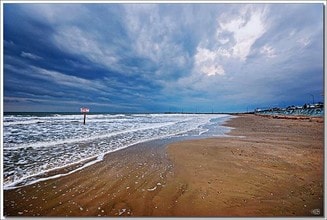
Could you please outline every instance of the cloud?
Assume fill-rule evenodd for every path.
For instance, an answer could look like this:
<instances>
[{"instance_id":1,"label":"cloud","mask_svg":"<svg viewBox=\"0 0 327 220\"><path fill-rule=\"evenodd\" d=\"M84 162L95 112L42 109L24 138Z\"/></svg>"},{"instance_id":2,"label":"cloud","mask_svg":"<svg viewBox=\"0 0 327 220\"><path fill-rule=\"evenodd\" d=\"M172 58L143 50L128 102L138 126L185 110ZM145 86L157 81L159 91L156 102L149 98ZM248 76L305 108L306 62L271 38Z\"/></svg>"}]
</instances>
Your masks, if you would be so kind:
<instances>
[{"instance_id":1,"label":"cloud","mask_svg":"<svg viewBox=\"0 0 327 220\"><path fill-rule=\"evenodd\" d=\"M20 55L20 56L24 58L28 58L34 60L39 60L43 59L43 58L34 54L22 51Z\"/></svg>"},{"instance_id":2,"label":"cloud","mask_svg":"<svg viewBox=\"0 0 327 220\"><path fill-rule=\"evenodd\" d=\"M117 64L119 58L114 53L114 51L105 44L101 45L101 41L98 40L95 35L84 30L74 26L72 27L63 26L58 28L53 36L53 40L56 45L61 49L67 53L78 55L86 58L90 61L94 63L98 63L110 68L114 68Z\"/></svg>"},{"instance_id":3,"label":"cloud","mask_svg":"<svg viewBox=\"0 0 327 220\"><path fill-rule=\"evenodd\" d=\"M197 48L197 52L195 55L195 65L196 71L198 71L208 76L223 75L225 74L225 72L222 65L218 65L220 53L214 52L209 50L205 48Z\"/></svg>"},{"instance_id":4,"label":"cloud","mask_svg":"<svg viewBox=\"0 0 327 220\"><path fill-rule=\"evenodd\" d=\"M225 72L222 66L220 65L211 65L209 66L204 66L201 68L201 72L209 76L222 75L226 74L225 73Z\"/></svg>"},{"instance_id":5,"label":"cloud","mask_svg":"<svg viewBox=\"0 0 327 220\"><path fill-rule=\"evenodd\" d=\"M175 76L175 74L180 74L177 72L189 67L191 60L190 56L184 45L180 43L184 40L184 34L181 29L184 24L176 19L176 14L172 13L168 8L161 7L157 4L133 4L131 5L124 5L124 15L123 19L127 34L133 40L129 48L133 51L134 56L149 60L156 70L155 71L151 78L156 77L160 78L163 77Z\"/></svg>"},{"instance_id":6,"label":"cloud","mask_svg":"<svg viewBox=\"0 0 327 220\"><path fill-rule=\"evenodd\" d=\"M216 17L217 24L214 29L216 33L212 38L204 37L199 41L194 54L194 65L191 74L178 79L174 85L166 85L167 91L174 91L184 97L194 97L198 96L207 97L208 106L214 100L218 100L228 106L241 105L260 105L267 105L271 102L283 105L289 100L295 101L297 94L303 94L301 88L307 88L316 83L322 82L322 52L315 49L309 44L304 48L300 47L296 39L302 39L302 36L311 36L318 31L321 38L321 20L317 23L319 16L312 23L317 24L315 29L312 25L302 26L292 25L288 28L274 29L284 22L274 15L278 9L268 5L252 5L243 7L237 7L232 10L227 10ZM289 11L297 11L297 7L291 7L284 12L286 16ZM315 78L309 74L307 68L314 72ZM293 82L297 82L295 87ZM312 56L316 57L314 61ZM320 84L317 88L321 88Z\"/></svg>"},{"instance_id":7,"label":"cloud","mask_svg":"<svg viewBox=\"0 0 327 220\"><path fill-rule=\"evenodd\" d=\"M262 8L250 6L245 7L240 9L239 13L234 18L224 14L218 19L219 27L217 30L217 33L220 43L226 43L230 40L227 38L219 38L225 32L231 33L233 38L235 42L230 49L233 57L239 58L241 61L245 61L247 56L250 52L250 50L255 41L262 36L265 32L267 28L264 20L267 12L266 8ZM226 16L228 19L227 21Z\"/></svg>"},{"instance_id":8,"label":"cloud","mask_svg":"<svg viewBox=\"0 0 327 220\"><path fill-rule=\"evenodd\" d=\"M311 42L311 40L309 38L305 37L301 38L296 41L303 47L307 47Z\"/></svg>"},{"instance_id":9,"label":"cloud","mask_svg":"<svg viewBox=\"0 0 327 220\"><path fill-rule=\"evenodd\" d=\"M4 7L4 83L5 97L31 98L36 99L60 101L60 91L67 95L65 101L75 103L77 99L95 103L107 102L122 107L129 106L135 110L157 109L162 110L167 106L193 106L196 101L208 106L225 104L225 109L243 108L248 103L263 104L273 102L301 101L301 89L322 90L323 68L323 19L322 6L317 4L15 4Z\"/></svg>"},{"instance_id":10,"label":"cloud","mask_svg":"<svg viewBox=\"0 0 327 220\"><path fill-rule=\"evenodd\" d=\"M84 4L55 4L57 5L52 4L48 4L44 3L45 4L29 4L21 5L23 4L16 5L26 17L43 23L45 24L56 25L64 23L69 24L77 22L84 15L88 14L87 8L82 5Z\"/></svg>"},{"instance_id":11,"label":"cloud","mask_svg":"<svg viewBox=\"0 0 327 220\"><path fill-rule=\"evenodd\" d=\"M273 58L276 57L276 53L275 49L270 46L266 44L266 46L265 44L262 48L261 46L260 53L269 58Z\"/></svg>"},{"instance_id":12,"label":"cloud","mask_svg":"<svg viewBox=\"0 0 327 220\"><path fill-rule=\"evenodd\" d=\"M265 18L268 11L266 7L256 7L252 5L247 5L244 7L240 7L236 13L237 14L230 14L230 12L225 12L217 16L216 21L217 19L215 38L207 39L200 41L194 58L195 62L194 72L201 73L210 76L221 76L229 73L224 68L225 64L230 62L226 60L238 59L242 62L246 61L247 56L251 53L251 49L254 43L267 31L268 27L265 23ZM271 57L273 56L273 52L272 48L265 47L262 51L264 51L266 56Z\"/></svg>"},{"instance_id":13,"label":"cloud","mask_svg":"<svg viewBox=\"0 0 327 220\"><path fill-rule=\"evenodd\" d=\"M123 110L133 111L145 110L142 102L152 103L152 100L158 97L156 94L152 94L154 84L145 82L140 84L137 79L129 80L125 82L118 77L105 76L101 79L87 79L54 70L39 67L25 63L20 59L8 57L5 59L10 61L13 64L5 64L5 71L7 74L5 81L6 98L10 93L12 97L26 98L26 100L33 100L39 98L43 100L47 100L52 103L58 102L64 103L71 101L71 103L81 103L85 102L97 107L98 109L103 108L109 108L116 111ZM23 98L14 103L19 103L23 104ZM46 101L38 102L43 105ZM86 71L90 71L88 68Z\"/></svg>"},{"instance_id":14,"label":"cloud","mask_svg":"<svg viewBox=\"0 0 327 220\"><path fill-rule=\"evenodd\" d=\"M23 76L28 76L33 78L51 82L52 83L59 85L82 89L90 90L94 90L96 91L107 88L101 83L103 82L98 82L93 80L89 80L74 76L61 73L57 71L49 70L31 65L26 65L22 68L19 68L12 65L6 64L5 67L6 70L10 70L16 74Z\"/></svg>"}]
</instances>

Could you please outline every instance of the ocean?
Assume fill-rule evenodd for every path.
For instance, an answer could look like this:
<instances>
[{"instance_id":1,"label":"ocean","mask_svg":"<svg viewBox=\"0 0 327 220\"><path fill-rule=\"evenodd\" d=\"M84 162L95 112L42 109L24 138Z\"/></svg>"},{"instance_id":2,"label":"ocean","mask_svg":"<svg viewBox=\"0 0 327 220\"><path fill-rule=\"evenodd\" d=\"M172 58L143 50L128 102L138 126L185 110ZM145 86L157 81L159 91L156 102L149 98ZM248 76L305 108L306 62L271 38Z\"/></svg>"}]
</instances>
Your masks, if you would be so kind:
<instances>
[{"instance_id":1,"label":"ocean","mask_svg":"<svg viewBox=\"0 0 327 220\"><path fill-rule=\"evenodd\" d=\"M192 138L201 138L219 136L223 136L231 129L221 125L227 120L233 116L222 114L112 114L98 113L88 114L86 118L86 125L83 124L83 115L70 113L5 113L3 120L3 179L4 189L10 189L61 176L70 174L102 160L104 155L139 143L156 140L164 139L181 138L185 139ZM74 169L70 169L65 173L50 175L51 171L74 165ZM76 164L82 164L77 167Z\"/></svg>"}]
</instances>

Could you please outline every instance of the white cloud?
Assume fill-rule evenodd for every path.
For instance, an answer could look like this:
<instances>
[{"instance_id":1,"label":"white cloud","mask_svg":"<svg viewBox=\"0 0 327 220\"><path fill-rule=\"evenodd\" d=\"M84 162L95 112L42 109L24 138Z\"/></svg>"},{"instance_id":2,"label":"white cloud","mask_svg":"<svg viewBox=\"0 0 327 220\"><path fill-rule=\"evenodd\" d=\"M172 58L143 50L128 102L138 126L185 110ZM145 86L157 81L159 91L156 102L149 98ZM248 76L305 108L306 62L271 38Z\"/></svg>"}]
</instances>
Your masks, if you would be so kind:
<instances>
[{"instance_id":1,"label":"white cloud","mask_svg":"<svg viewBox=\"0 0 327 220\"><path fill-rule=\"evenodd\" d=\"M275 49L270 46L266 44L266 46L265 44L262 48L261 46L260 53L270 58L276 57L276 54Z\"/></svg>"},{"instance_id":2,"label":"white cloud","mask_svg":"<svg viewBox=\"0 0 327 220\"><path fill-rule=\"evenodd\" d=\"M291 37L295 35L297 31L294 29L289 33L290 38Z\"/></svg>"},{"instance_id":3,"label":"white cloud","mask_svg":"<svg viewBox=\"0 0 327 220\"><path fill-rule=\"evenodd\" d=\"M197 53L195 55L195 63L199 65L200 64L207 61L212 61L216 59L217 54L212 51L209 50L205 48L198 47L197 49Z\"/></svg>"},{"instance_id":4,"label":"white cloud","mask_svg":"<svg viewBox=\"0 0 327 220\"><path fill-rule=\"evenodd\" d=\"M212 51L205 48L197 47L197 52L194 57L195 59L195 72L200 72L208 76L212 76L219 75L221 76L225 74L225 72L223 66L218 64L220 55L219 51Z\"/></svg>"},{"instance_id":5,"label":"white cloud","mask_svg":"<svg viewBox=\"0 0 327 220\"><path fill-rule=\"evenodd\" d=\"M266 9L249 5L247 5L238 10L236 15L229 12L225 12L218 17L218 23L216 27L216 34L214 38L204 38L199 43L194 58L194 72L210 76L222 76L226 74L224 66L228 63L239 60L246 61L247 56L251 53L251 48L256 41L258 39L265 33L268 27L264 21L267 11ZM265 46L267 47L262 48L262 52L268 57L275 57L275 50L271 47Z\"/></svg>"},{"instance_id":6,"label":"white cloud","mask_svg":"<svg viewBox=\"0 0 327 220\"><path fill-rule=\"evenodd\" d=\"M229 42L231 40L228 38L219 38L218 40L221 44L225 44Z\"/></svg>"},{"instance_id":7,"label":"white cloud","mask_svg":"<svg viewBox=\"0 0 327 220\"><path fill-rule=\"evenodd\" d=\"M222 57L225 57L230 58L232 55L230 50L223 48L219 47L221 48L218 48L217 53L218 54Z\"/></svg>"},{"instance_id":8,"label":"white cloud","mask_svg":"<svg viewBox=\"0 0 327 220\"><path fill-rule=\"evenodd\" d=\"M235 42L230 49L231 49L233 57L238 58L243 61L245 61L247 56L250 52L252 46L258 38L260 38L265 32L267 28L264 22L266 11L265 9L256 8L248 6L250 7L244 7L235 18L225 14L220 17L219 26L220 27L217 31L218 38L222 33L227 32L232 33L233 39L234 37Z\"/></svg>"},{"instance_id":9,"label":"white cloud","mask_svg":"<svg viewBox=\"0 0 327 220\"><path fill-rule=\"evenodd\" d=\"M43 59L43 58L34 54L22 51L20 55L21 57L26 58L32 59L35 60L39 60Z\"/></svg>"},{"instance_id":10,"label":"white cloud","mask_svg":"<svg viewBox=\"0 0 327 220\"><path fill-rule=\"evenodd\" d=\"M53 39L57 46L63 50L68 53L79 55L85 57L94 63L102 64L107 67L113 68L117 67L116 64L120 58L114 53L114 50L108 46L105 42L101 42L97 37L97 36L89 32L87 32L79 28L74 26L70 27L66 26L61 26L63 27L58 27L57 31L53 37Z\"/></svg>"},{"instance_id":11,"label":"white cloud","mask_svg":"<svg viewBox=\"0 0 327 220\"><path fill-rule=\"evenodd\" d=\"M202 66L201 69L202 73L203 73L209 76L222 75L226 74L225 73L225 72L222 66L220 65L216 65L212 64L210 65Z\"/></svg>"},{"instance_id":12,"label":"white cloud","mask_svg":"<svg viewBox=\"0 0 327 220\"><path fill-rule=\"evenodd\" d=\"M307 37L303 37L297 40L297 42L303 47L307 47L311 42L311 40Z\"/></svg>"},{"instance_id":13,"label":"white cloud","mask_svg":"<svg viewBox=\"0 0 327 220\"><path fill-rule=\"evenodd\" d=\"M82 89L99 92L104 90L108 87L101 82L102 81L90 80L79 77L70 75L67 75L63 73L51 70L49 70L33 66L30 66L31 70L33 70L36 74L33 76L35 77L46 80L50 81L57 84L75 88Z\"/></svg>"}]
</instances>

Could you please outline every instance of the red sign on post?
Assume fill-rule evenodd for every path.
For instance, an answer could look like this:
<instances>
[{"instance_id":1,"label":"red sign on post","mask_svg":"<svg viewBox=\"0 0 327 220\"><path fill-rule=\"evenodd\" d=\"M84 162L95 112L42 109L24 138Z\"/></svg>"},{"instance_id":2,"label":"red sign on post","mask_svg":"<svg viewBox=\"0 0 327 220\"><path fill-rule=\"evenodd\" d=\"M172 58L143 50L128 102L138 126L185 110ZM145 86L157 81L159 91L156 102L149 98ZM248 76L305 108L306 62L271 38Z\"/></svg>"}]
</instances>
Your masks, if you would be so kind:
<instances>
[{"instance_id":1,"label":"red sign on post","mask_svg":"<svg viewBox=\"0 0 327 220\"><path fill-rule=\"evenodd\" d=\"M83 107L80 109L81 113L85 113L89 112L89 108Z\"/></svg>"}]
</instances>

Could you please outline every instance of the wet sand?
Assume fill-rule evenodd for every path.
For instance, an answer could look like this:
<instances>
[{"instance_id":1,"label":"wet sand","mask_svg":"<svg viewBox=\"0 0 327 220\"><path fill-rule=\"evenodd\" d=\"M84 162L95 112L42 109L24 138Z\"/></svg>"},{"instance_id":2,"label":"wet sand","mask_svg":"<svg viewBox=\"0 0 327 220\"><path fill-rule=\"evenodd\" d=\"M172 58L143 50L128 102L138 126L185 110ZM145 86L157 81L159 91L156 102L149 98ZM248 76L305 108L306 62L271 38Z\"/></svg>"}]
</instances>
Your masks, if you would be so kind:
<instances>
[{"instance_id":1,"label":"wet sand","mask_svg":"<svg viewBox=\"0 0 327 220\"><path fill-rule=\"evenodd\" d=\"M290 120L282 118L272 118L250 115L244 115L228 121L226 125L235 128L229 133L230 137L215 138L177 142L167 146L153 146L153 143L143 144L106 155L103 161L70 175L11 190L4 191L4 216L195 216L306 216L323 215L324 136L323 131L324 124L319 121L307 119Z\"/></svg>"}]
</instances>

